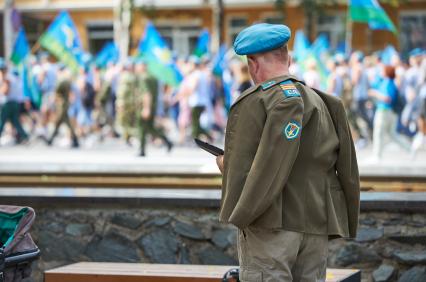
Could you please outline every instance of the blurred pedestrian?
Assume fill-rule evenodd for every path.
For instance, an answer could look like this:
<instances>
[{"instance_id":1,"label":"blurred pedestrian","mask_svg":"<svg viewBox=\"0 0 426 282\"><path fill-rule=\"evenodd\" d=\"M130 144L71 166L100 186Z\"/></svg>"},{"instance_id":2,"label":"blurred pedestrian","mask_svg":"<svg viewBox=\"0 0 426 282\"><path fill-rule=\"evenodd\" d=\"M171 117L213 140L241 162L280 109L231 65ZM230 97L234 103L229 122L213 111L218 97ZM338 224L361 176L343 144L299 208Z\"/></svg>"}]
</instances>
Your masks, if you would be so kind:
<instances>
[{"instance_id":1,"label":"blurred pedestrian","mask_svg":"<svg viewBox=\"0 0 426 282\"><path fill-rule=\"evenodd\" d=\"M89 69L87 68L81 72L79 80L79 84L81 96L81 103L82 107L78 117L78 122L81 128L81 136L86 136L93 131L94 126L93 121L93 112L95 105L96 93L95 88L93 82L89 80Z\"/></svg>"},{"instance_id":2,"label":"blurred pedestrian","mask_svg":"<svg viewBox=\"0 0 426 282\"><path fill-rule=\"evenodd\" d=\"M404 85L405 87L410 89L410 88L415 90L419 84L420 83L419 78L419 76L421 72L420 67L422 59L422 50L420 49L413 49L409 54L409 67L407 71L405 72Z\"/></svg>"},{"instance_id":3,"label":"blurred pedestrian","mask_svg":"<svg viewBox=\"0 0 426 282\"><path fill-rule=\"evenodd\" d=\"M417 128L418 130L416 135L414 136L412 144L412 156L415 157L416 153L425 145L426 141L426 57L422 60L419 77L419 91L414 103L416 107L412 114L412 119L417 121Z\"/></svg>"},{"instance_id":4,"label":"blurred pedestrian","mask_svg":"<svg viewBox=\"0 0 426 282\"><path fill-rule=\"evenodd\" d=\"M320 89L321 85L321 81L319 73L317 69L317 65L314 59L309 59L306 64L306 66L307 70L303 73L303 80L305 81L306 85L313 88Z\"/></svg>"},{"instance_id":5,"label":"blurred pedestrian","mask_svg":"<svg viewBox=\"0 0 426 282\"><path fill-rule=\"evenodd\" d=\"M190 58L195 66L195 70L189 75L190 83L190 92L192 93L189 99L189 105L191 108L192 134L193 138L198 138L201 136L205 137L212 142L212 138L208 131L202 126L200 118L204 111L205 111L212 107L211 102L212 95L211 94L211 86L208 74L205 69L206 65L197 58L195 57Z\"/></svg>"},{"instance_id":6,"label":"blurred pedestrian","mask_svg":"<svg viewBox=\"0 0 426 282\"><path fill-rule=\"evenodd\" d=\"M101 78L100 87L95 99L95 112L94 116L96 124L96 130L100 136L100 141L104 141L104 134L103 130L105 126L108 126L111 133L113 137L118 137L119 135L115 129L113 105L115 103L114 84L114 76L115 72L114 70L115 66L109 64L109 68L105 72L103 78Z\"/></svg>"},{"instance_id":7,"label":"blurred pedestrian","mask_svg":"<svg viewBox=\"0 0 426 282\"><path fill-rule=\"evenodd\" d=\"M394 107L398 99L398 91L394 80L395 78L395 68L391 66L384 66L382 76L383 78L380 82L377 89L371 89L368 94L375 99L376 107L376 111L374 119L373 140L373 153L376 160L380 160L382 158L384 147L388 140L393 141L402 147L404 150L409 151L410 147L408 140L404 139L404 137L397 133L397 128L398 116L394 111Z\"/></svg>"},{"instance_id":8,"label":"blurred pedestrian","mask_svg":"<svg viewBox=\"0 0 426 282\"><path fill-rule=\"evenodd\" d=\"M4 63L0 67L1 76L0 85L0 95L5 96L5 102L1 109L0 128L0 138L4 129L6 122L10 122L16 131L16 143L18 144L26 142L29 140L28 136L21 124L20 119L20 101L22 101L22 87L19 87L19 81L16 76L8 72L8 69Z\"/></svg>"},{"instance_id":9,"label":"blurred pedestrian","mask_svg":"<svg viewBox=\"0 0 426 282\"><path fill-rule=\"evenodd\" d=\"M368 94L369 84L368 77L363 64L363 54L359 51L353 53L350 60L351 70L350 77L351 75L351 81L353 85L353 100L352 109L355 115L356 121L360 129L365 127L364 133L365 131L364 138L372 138L373 126L373 121L371 112L371 105ZM360 119L365 124L360 124Z\"/></svg>"},{"instance_id":10,"label":"blurred pedestrian","mask_svg":"<svg viewBox=\"0 0 426 282\"><path fill-rule=\"evenodd\" d=\"M47 139L47 143L50 147L59 133L60 128L63 123L68 127L71 135L71 148L79 148L79 143L78 138L76 134L75 129L68 114L69 107L70 103L70 97L72 93L72 77L71 73L65 66L61 66L61 67L58 73L58 84L56 90L55 99L56 119L54 123L55 127L51 137Z\"/></svg>"},{"instance_id":11,"label":"blurred pedestrian","mask_svg":"<svg viewBox=\"0 0 426 282\"><path fill-rule=\"evenodd\" d=\"M42 94L41 103L41 115L42 119L40 132L40 136L47 139L48 131L48 125L52 118L55 113L55 88L57 84L57 74L59 71L57 66L49 61L49 56L47 53L40 54L41 73L40 71L39 81Z\"/></svg>"},{"instance_id":12,"label":"blurred pedestrian","mask_svg":"<svg viewBox=\"0 0 426 282\"><path fill-rule=\"evenodd\" d=\"M248 89L253 85L249 74L249 70L247 64L243 63L240 63L238 70L236 73L236 75L237 85L236 90L238 93L237 97L241 95L242 93Z\"/></svg>"},{"instance_id":13,"label":"blurred pedestrian","mask_svg":"<svg viewBox=\"0 0 426 282\"><path fill-rule=\"evenodd\" d=\"M195 70L195 65L189 62L185 62L187 63L182 63L182 72L184 77L177 90L176 94L172 98L171 105L178 105L179 109L178 111L177 124L179 132L179 144L182 145L185 143L187 136L187 130L191 123L191 108L189 105L189 98L191 95L191 89L192 82L190 74Z\"/></svg>"},{"instance_id":14,"label":"blurred pedestrian","mask_svg":"<svg viewBox=\"0 0 426 282\"><path fill-rule=\"evenodd\" d=\"M329 72L327 83L327 93L328 93L334 96L342 99L343 91L343 78L337 70L337 65L334 59L330 59L327 63L327 67ZM346 103L345 107L346 109L348 105Z\"/></svg>"},{"instance_id":15,"label":"blurred pedestrian","mask_svg":"<svg viewBox=\"0 0 426 282\"><path fill-rule=\"evenodd\" d=\"M169 153L173 146L171 141L166 137L163 131L155 126L155 122L156 116L159 91L159 81L147 72L144 63L138 62L135 67L137 83L135 91L136 93L136 117L138 125L140 144L140 156L146 156L146 142L149 135L155 138L160 138L165 144Z\"/></svg>"},{"instance_id":16,"label":"blurred pedestrian","mask_svg":"<svg viewBox=\"0 0 426 282\"><path fill-rule=\"evenodd\" d=\"M300 64L295 56L294 58L292 54L291 57L292 61L290 66L289 69L290 74L293 75L298 78L301 79L303 78L302 69Z\"/></svg>"},{"instance_id":17,"label":"blurred pedestrian","mask_svg":"<svg viewBox=\"0 0 426 282\"><path fill-rule=\"evenodd\" d=\"M128 145L131 145L130 139L133 134L136 127L136 109L135 96L136 78L134 74L134 66L132 61L127 61L121 73L118 81L117 90L116 108L117 116L117 121L121 129L123 137Z\"/></svg>"},{"instance_id":18,"label":"blurred pedestrian","mask_svg":"<svg viewBox=\"0 0 426 282\"><path fill-rule=\"evenodd\" d=\"M330 59L327 64L327 66L329 73L327 83L327 93L328 93L336 97L340 98L346 110L346 114L354 136L354 139L358 141L364 138L360 129L356 121L356 116L352 110L352 82L350 81L349 74L345 71L347 70L339 67L338 62L334 59Z\"/></svg>"},{"instance_id":19,"label":"blurred pedestrian","mask_svg":"<svg viewBox=\"0 0 426 282\"><path fill-rule=\"evenodd\" d=\"M366 59L366 72L369 80L369 84L370 88L377 89L384 78L382 75L383 74L383 70L384 64L382 63L381 56L380 52L374 52L372 55L367 58Z\"/></svg>"}]
</instances>

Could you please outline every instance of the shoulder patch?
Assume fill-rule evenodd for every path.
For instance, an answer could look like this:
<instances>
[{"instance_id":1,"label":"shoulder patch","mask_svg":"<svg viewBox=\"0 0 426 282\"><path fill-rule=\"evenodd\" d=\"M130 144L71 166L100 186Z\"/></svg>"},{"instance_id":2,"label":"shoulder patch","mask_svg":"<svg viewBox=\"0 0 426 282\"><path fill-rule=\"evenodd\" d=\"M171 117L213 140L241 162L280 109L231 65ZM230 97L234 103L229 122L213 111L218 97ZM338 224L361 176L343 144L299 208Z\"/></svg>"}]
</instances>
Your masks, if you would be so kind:
<instances>
[{"instance_id":1,"label":"shoulder patch","mask_svg":"<svg viewBox=\"0 0 426 282\"><path fill-rule=\"evenodd\" d=\"M284 134L288 141L289 140L293 140L297 138L300 134L301 130L301 127L299 123L295 121L291 120L293 121L290 121L284 126L283 131Z\"/></svg>"},{"instance_id":2,"label":"shoulder patch","mask_svg":"<svg viewBox=\"0 0 426 282\"><path fill-rule=\"evenodd\" d=\"M285 81L279 84L282 90L285 97L288 98L295 97L299 97L301 96L295 85L291 82L289 81Z\"/></svg>"},{"instance_id":3,"label":"shoulder patch","mask_svg":"<svg viewBox=\"0 0 426 282\"><path fill-rule=\"evenodd\" d=\"M276 81L272 80L273 81L269 81L265 83L264 83L261 85L262 89L262 90L266 90L270 88L277 83Z\"/></svg>"}]
</instances>

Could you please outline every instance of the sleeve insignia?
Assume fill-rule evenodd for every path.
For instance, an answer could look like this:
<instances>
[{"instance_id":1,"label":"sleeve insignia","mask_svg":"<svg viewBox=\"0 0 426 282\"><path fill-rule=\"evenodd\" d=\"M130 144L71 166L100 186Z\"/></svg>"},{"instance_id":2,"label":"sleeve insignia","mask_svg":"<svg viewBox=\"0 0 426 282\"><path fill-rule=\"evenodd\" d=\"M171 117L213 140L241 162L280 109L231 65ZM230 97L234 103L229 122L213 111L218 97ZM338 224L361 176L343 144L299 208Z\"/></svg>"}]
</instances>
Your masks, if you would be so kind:
<instances>
[{"instance_id":1,"label":"sleeve insignia","mask_svg":"<svg viewBox=\"0 0 426 282\"><path fill-rule=\"evenodd\" d=\"M289 81L285 81L285 82L280 83L280 86L286 98L295 97L299 97L301 96L299 92L293 83Z\"/></svg>"},{"instance_id":2,"label":"sleeve insignia","mask_svg":"<svg viewBox=\"0 0 426 282\"><path fill-rule=\"evenodd\" d=\"M287 140L292 140L296 139L299 135L301 131L301 127L300 124L295 121L289 121L285 126L283 130L283 132Z\"/></svg>"},{"instance_id":3,"label":"sleeve insignia","mask_svg":"<svg viewBox=\"0 0 426 282\"><path fill-rule=\"evenodd\" d=\"M266 90L270 88L277 83L275 82L277 81L271 80L273 81L269 81L265 83L264 83L261 85L262 89L262 90Z\"/></svg>"}]
</instances>

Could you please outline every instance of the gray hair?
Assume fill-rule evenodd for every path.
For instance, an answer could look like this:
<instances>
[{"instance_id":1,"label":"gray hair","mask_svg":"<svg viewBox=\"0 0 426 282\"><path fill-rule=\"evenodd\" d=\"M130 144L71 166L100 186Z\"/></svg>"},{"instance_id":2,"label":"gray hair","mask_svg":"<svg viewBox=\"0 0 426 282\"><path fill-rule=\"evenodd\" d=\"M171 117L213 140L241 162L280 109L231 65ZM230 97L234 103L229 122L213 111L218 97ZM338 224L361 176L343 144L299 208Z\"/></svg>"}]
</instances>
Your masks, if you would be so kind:
<instances>
[{"instance_id":1,"label":"gray hair","mask_svg":"<svg viewBox=\"0 0 426 282\"><path fill-rule=\"evenodd\" d=\"M282 63L285 64L288 62L289 58L289 53L287 44L284 45L278 48L265 52L254 55L253 57L257 58L262 57L264 61L269 62L273 62L271 61L277 62L277 61Z\"/></svg>"}]
</instances>

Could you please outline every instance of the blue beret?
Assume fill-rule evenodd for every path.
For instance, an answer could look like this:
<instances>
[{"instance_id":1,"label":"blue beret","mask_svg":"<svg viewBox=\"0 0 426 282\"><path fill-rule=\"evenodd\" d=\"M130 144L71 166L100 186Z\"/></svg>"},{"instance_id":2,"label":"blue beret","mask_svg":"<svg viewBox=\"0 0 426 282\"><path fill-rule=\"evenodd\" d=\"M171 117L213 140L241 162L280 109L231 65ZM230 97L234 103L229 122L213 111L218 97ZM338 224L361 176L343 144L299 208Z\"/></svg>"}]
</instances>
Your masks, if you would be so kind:
<instances>
[{"instance_id":1,"label":"blue beret","mask_svg":"<svg viewBox=\"0 0 426 282\"><path fill-rule=\"evenodd\" d=\"M1 57L0 58L0 70L2 70L6 68L6 64L5 60Z\"/></svg>"},{"instance_id":2,"label":"blue beret","mask_svg":"<svg viewBox=\"0 0 426 282\"><path fill-rule=\"evenodd\" d=\"M291 36L291 32L289 28L284 25L275 24L259 23L246 28L239 33L234 43L234 49L237 55L247 55L265 52L275 49L279 48L287 43Z\"/></svg>"},{"instance_id":3,"label":"blue beret","mask_svg":"<svg viewBox=\"0 0 426 282\"><path fill-rule=\"evenodd\" d=\"M60 63L57 64L58 69L61 70L61 71L66 69L66 65L65 64L60 62Z\"/></svg>"},{"instance_id":4,"label":"blue beret","mask_svg":"<svg viewBox=\"0 0 426 282\"><path fill-rule=\"evenodd\" d=\"M423 50L420 48L416 48L414 49L411 51L410 51L409 55L410 57L414 57L419 56L424 54Z\"/></svg>"},{"instance_id":5,"label":"blue beret","mask_svg":"<svg viewBox=\"0 0 426 282\"><path fill-rule=\"evenodd\" d=\"M133 59L134 63L138 65L143 64L147 64L148 60L149 59L145 57L147 56L139 56L137 57L136 57Z\"/></svg>"},{"instance_id":6,"label":"blue beret","mask_svg":"<svg viewBox=\"0 0 426 282\"><path fill-rule=\"evenodd\" d=\"M360 51L355 51L353 54L357 61L361 61L364 57L364 53Z\"/></svg>"},{"instance_id":7,"label":"blue beret","mask_svg":"<svg viewBox=\"0 0 426 282\"><path fill-rule=\"evenodd\" d=\"M200 58L194 55L191 55L189 58L189 62L190 62L196 65L199 65L201 61Z\"/></svg>"}]
</instances>

